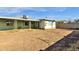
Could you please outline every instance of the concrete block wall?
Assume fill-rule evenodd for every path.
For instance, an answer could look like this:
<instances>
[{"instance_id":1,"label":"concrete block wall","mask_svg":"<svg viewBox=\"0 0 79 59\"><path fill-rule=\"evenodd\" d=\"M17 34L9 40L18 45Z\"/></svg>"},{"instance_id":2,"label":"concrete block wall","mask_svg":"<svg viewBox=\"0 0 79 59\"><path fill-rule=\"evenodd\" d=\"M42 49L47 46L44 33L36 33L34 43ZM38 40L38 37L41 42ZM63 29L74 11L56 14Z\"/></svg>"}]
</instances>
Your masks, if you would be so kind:
<instances>
[{"instance_id":1,"label":"concrete block wall","mask_svg":"<svg viewBox=\"0 0 79 59\"><path fill-rule=\"evenodd\" d=\"M57 23L56 26L56 28L66 28L71 29L75 29L79 28L79 23Z\"/></svg>"}]
</instances>

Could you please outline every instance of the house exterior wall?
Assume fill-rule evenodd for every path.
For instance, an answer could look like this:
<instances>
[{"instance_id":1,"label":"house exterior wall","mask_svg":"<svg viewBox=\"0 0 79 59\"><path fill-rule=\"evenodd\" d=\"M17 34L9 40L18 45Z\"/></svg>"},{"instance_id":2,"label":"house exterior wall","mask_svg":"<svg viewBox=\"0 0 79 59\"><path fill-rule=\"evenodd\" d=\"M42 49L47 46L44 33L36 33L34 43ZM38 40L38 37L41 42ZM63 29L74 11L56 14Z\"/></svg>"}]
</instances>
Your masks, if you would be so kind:
<instances>
[{"instance_id":1,"label":"house exterior wall","mask_svg":"<svg viewBox=\"0 0 79 59\"><path fill-rule=\"evenodd\" d=\"M56 22L53 22L53 24L52 28L55 29L56 29Z\"/></svg>"},{"instance_id":2,"label":"house exterior wall","mask_svg":"<svg viewBox=\"0 0 79 59\"><path fill-rule=\"evenodd\" d=\"M50 21L45 21L45 27L43 28L48 29L52 29L52 27L53 23Z\"/></svg>"},{"instance_id":3,"label":"house exterior wall","mask_svg":"<svg viewBox=\"0 0 79 59\"><path fill-rule=\"evenodd\" d=\"M39 22L38 21L27 21L20 20L16 20L12 19L14 20L10 19L0 19L0 30L4 30L13 29L25 29L29 28L29 24L29 22L31 22L31 28L39 28ZM11 25L7 25L7 21L11 21L13 23ZM25 26L25 22L27 22L28 24L26 25Z\"/></svg>"},{"instance_id":4,"label":"house exterior wall","mask_svg":"<svg viewBox=\"0 0 79 59\"><path fill-rule=\"evenodd\" d=\"M26 29L26 28L29 28L29 24L31 24L31 28L33 28L33 29L39 29L40 27L41 29L55 29L56 28L56 22L48 21L47 20L42 20L42 21L24 21L24 20L16 20L16 19L0 19L0 30L6 30L6 29ZM25 25L25 22L27 22L28 24ZM9 26L7 23L11 23ZM30 23L29 22L30 22Z\"/></svg>"},{"instance_id":5,"label":"house exterior wall","mask_svg":"<svg viewBox=\"0 0 79 59\"><path fill-rule=\"evenodd\" d=\"M40 28L39 27L39 22L37 21L31 21L31 28L36 29Z\"/></svg>"},{"instance_id":6,"label":"house exterior wall","mask_svg":"<svg viewBox=\"0 0 79 59\"><path fill-rule=\"evenodd\" d=\"M75 29L79 28L79 23L61 23L59 24L58 22L57 27L58 28L63 28L67 29L65 28L70 29Z\"/></svg>"},{"instance_id":7,"label":"house exterior wall","mask_svg":"<svg viewBox=\"0 0 79 59\"><path fill-rule=\"evenodd\" d=\"M56 29L56 22L49 21L45 21L45 29Z\"/></svg>"},{"instance_id":8,"label":"house exterior wall","mask_svg":"<svg viewBox=\"0 0 79 59\"><path fill-rule=\"evenodd\" d=\"M45 29L56 29L56 22L48 21L47 21L43 20L45 21L40 21L40 28Z\"/></svg>"},{"instance_id":9,"label":"house exterior wall","mask_svg":"<svg viewBox=\"0 0 79 59\"><path fill-rule=\"evenodd\" d=\"M0 19L0 30L11 29L15 28L11 25L12 26L7 26L6 21L8 21L4 19Z\"/></svg>"},{"instance_id":10,"label":"house exterior wall","mask_svg":"<svg viewBox=\"0 0 79 59\"><path fill-rule=\"evenodd\" d=\"M17 21L17 28L19 29L23 28L22 29L28 28L29 26L30 25L25 25L25 22L29 22L27 21Z\"/></svg>"},{"instance_id":11,"label":"house exterior wall","mask_svg":"<svg viewBox=\"0 0 79 59\"><path fill-rule=\"evenodd\" d=\"M40 21L39 24L39 28L44 29L45 25L45 21Z\"/></svg>"},{"instance_id":12,"label":"house exterior wall","mask_svg":"<svg viewBox=\"0 0 79 59\"><path fill-rule=\"evenodd\" d=\"M11 20L9 21L14 22L13 23L12 25L7 25L7 22L5 22L10 20L8 18L7 20L5 19L0 19L0 30L4 30L13 29L17 28L16 29L24 28L28 28L28 24L26 27L25 22L26 21L22 21L16 20ZM16 23L15 21L16 21L18 22Z\"/></svg>"}]
</instances>

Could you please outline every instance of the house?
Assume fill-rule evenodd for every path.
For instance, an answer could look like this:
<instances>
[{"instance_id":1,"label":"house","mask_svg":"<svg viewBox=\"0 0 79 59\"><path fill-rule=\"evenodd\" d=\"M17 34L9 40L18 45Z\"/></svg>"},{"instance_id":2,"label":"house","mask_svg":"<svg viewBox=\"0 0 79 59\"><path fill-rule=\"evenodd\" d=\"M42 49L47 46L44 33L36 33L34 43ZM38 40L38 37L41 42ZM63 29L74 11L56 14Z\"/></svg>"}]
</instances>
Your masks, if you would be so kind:
<instances>
[{"instance_id":1,"label":"house","mask_svg":"<svg viewBox=\"0 0 79 59\"><path fill-rule=\"evenodd\" d=\"M43 29L55 29L56 27L56 22L52 20L40 19L39 20L35 19L31 19L27 18L27 19L22 18L18 18L8 17L0 17L0 30L13 29L29 29L27 28L32 29L30 28L35 29L40 29L38 28Z\"/></svg>"},{"instance_id":2,"label":"house","mask_svg":"<svg viewBox=\"0 0 79 59\"><path fill-rule=\"evenodd\" d=\"M44 19L40 19L39 23L40 21L39 25L41 25L39 27L43 29L56 29L56 24L55 20L50 20Z\"/></svg>"}]
</instances>

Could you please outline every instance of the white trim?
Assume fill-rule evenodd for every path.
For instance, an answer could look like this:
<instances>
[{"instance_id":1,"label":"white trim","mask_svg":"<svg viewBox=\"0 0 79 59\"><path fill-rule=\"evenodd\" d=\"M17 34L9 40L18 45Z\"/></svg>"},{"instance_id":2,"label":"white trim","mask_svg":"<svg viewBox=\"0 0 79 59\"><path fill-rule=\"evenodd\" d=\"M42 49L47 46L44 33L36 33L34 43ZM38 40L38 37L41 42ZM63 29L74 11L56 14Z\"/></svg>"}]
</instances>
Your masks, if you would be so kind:
<instances>
[{"instance_id":1,"label":"white trim","mask_svg":"<svg viewBox=\"0 0 79 59\"><path fill-rule=\"evenodd\" d=\"M30 21L38 21L40 20L34 19L25 19L21 18L11 17L0 17L0 19L10 19L19 20Z\"/></svg>"}]
</instances>

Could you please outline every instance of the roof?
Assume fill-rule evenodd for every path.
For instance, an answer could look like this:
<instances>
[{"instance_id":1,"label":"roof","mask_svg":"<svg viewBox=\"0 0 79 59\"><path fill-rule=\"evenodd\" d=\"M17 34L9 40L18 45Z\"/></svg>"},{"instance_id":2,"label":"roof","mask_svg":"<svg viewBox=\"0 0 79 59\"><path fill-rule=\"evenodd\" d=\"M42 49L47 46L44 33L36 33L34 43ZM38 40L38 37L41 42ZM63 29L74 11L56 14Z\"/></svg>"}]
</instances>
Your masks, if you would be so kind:
<instances>
[{"instance_id":1,"label":"roof","mask_svg":"<svg viewBox=\"0 0 79 59\"><path fill-rule=\"evenodd\" d=\"M0 19L8 19L15 20L19 20L30 21L40 21L36 19L28 19L30 18L26 19L14 17L0 17Z\"/></svg>"},{"instance_id":2,"label":"roof","mask_svg":"<svg viewBox=\"0 0 79 59\"><path fill-rule=\"evenodd\" d=\"M25 19L21 17L17 18L19 17L0 17L0 19L7 19L14 20L18 20L29 21L51 21L55 22L55 20L51 20L45 19L33 19L29 18Z\"/></svg>"},{"instance_id":3,"label":"roof","mask_svg":"<svg viewBox=\"0 0 79 59\"><path fill-rule=\"evenodd\" d=\"M41 21L53 21L54 22L56 20L52 20L44 19L38 19Z\"/></svg>"}]
</instances>

